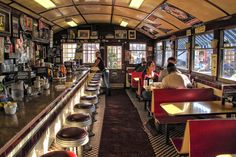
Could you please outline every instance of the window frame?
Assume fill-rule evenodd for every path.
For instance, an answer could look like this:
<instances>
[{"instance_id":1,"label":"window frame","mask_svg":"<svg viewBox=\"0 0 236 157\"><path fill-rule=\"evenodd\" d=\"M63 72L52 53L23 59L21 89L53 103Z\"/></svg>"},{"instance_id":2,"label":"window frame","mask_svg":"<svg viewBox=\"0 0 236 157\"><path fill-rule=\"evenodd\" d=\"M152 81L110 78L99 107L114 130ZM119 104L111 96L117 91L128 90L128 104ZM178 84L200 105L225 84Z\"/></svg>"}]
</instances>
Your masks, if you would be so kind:
<instances>
[{"instance_id":1,"label":"window frame","mask_svg":"<svg viewBox=\"0 0 236 157\"><path fill-rule=\"evenodd\" d=\"M156 48L155 55L155 59L156 65L160 66L161 67L163 66L164 54L164 45L163 41L159 41L159 42L156 42ZM162 57L161 58L161 64L159 65L157 62L157 56L158 52L161 52ZM161 47L162 45L161 49L157 49L157 47L158 43L160 43L162 44Z\"/></svg>"},{"instance_id":2,"label":"window frame","mask_svg":"<svg viewBox=\"0 0 236 157\"><path fill-rule=\"evenodd\" d=\"M173 41L169 40L165 40L164 43L164 47L163 52L164 56L163 59L164 57L163 62L163 66L167 66L167 61L169 57L167 59L166 54L167 46L167 42L170 42L171 43L170 48L170 49L172 52L172 56L170 57L174 57L175 55L175 49L171 47L173 46L174 46L174 45Z\"/></svg>"},{"instance_id":3,"label":"window frame","mask_svg":"<svg viewBox=\"0 0 236 157\"><path fill-rule=\"evenodd\" d=\"M147 60L147 43L145 42L131 42L130 41L129 46L130 55L131 57L132 51L145 51L145 55L143 56L145 56L145 60ZM145 50L131 50L131 44L144 44L145 46ZM129 61L129 64L134 65L139 64L141 63L131 63L131 61L130 63L131 59L130 57Z\"/></svg>"},{"instance_id":4,"label":"window frame","mask_svg":"<svg viewBox=\"0 0 236 157\"><path fill-rule=\"evenodd\" d=\"M109 46L114 47L121 47L121 54L120 52L121 58L120 57L121 61L121 67L117 69L112 68L108 68L108 49L107 51L106 55L107 54L106 58L107 68L110 70L122 70L123 57L122 50L122 45L107 45L106 49L107 47L107 50Z\"/></svg>"},{"instance_id":5,"label":"window frame","mask_svg":"<svg viewBox=\"0 0 236 157\"><path fill-rule=\"evenodd\" d=\"M69 46L67 45L71 44L75 44L76 46L74 56L73 60L74 59L75 59L76 50L78 45L79 44L72 42L74 43L70 43L68 42L66 43L62 43L62 63L66 62L64 61L69 61L71 60L66 60L63 58L70 58L68 57L64 57L64 44L65 45ZM69 47L65 48L65 49L69 50L67 49L75 49L73 48L67 48ZM68 53L69 52L65 53L68 54ZM74 53L69 53L72 54Z\"/></svg>"},{"instance_id":6,"label":"window frame","mask_svg":"<svg viewBox=\"0 0 236 157\"><path fill-rule=\"evenodd\" d=\"M94 64L95 60L94 62L90 61L92 62L88 62L86 61L85 63L84 52L87 51L91 51L95 53L88 53L91 54L91 58L92 58L92 54L94 54L94 57L97 50L98 52L100 49L100 46L101 44L97 42L85 42L83 43L82 44L82 50L83 60L83 64ZM96 50L91 50L93 49L89 50L84 50L84 44L93 44L91 45L96 44L100 45L99 46L99 48ZM95 59L96 61L96 56Z\"/></svg>"},{"instance_id":7,"label":"window frame","mask_svg":"<svg viewBox=\"0 0 236 157\"><path fill-rule=\"evenodd\" d=\"M188 41L186 42L190 44L190 41L189 36L183 36L178 38L177 37L176 44L176 49L175 50L177 63L178 61L178 51L181 50L186 50L187 52L187 67L186 68L180 67L176 65L178 69L185 71L189 71L191 66L190 63L190 49L187 49L185 46L185 49L179 49L178 47L178 43L179 39L182 39L187 38Z\"/></svg>"},{"instance_id":8,"label":"window frame","mask_svg":"<svg viewBox=\"0 0 236 157\"><path fill-rule=\"evenodd\" d=\"M210 47L212 48L195 48L195 40L196 36L200 35L209 34L213 34L213 40L214 38L214 32L212 29L211 31L203 32L204 33L194 34L192 37L192 50L191 55L192 53L191 57L192 61L191 68L191 72L194 74L205 77L205 76L210 77L214 77L212 74L212 72L210 75L199 72L194 70L194 64L195 50L206 50L210 49L213 50L213 51L212 55L214 53L214 48Z\"/></svg>"}]
</instances>

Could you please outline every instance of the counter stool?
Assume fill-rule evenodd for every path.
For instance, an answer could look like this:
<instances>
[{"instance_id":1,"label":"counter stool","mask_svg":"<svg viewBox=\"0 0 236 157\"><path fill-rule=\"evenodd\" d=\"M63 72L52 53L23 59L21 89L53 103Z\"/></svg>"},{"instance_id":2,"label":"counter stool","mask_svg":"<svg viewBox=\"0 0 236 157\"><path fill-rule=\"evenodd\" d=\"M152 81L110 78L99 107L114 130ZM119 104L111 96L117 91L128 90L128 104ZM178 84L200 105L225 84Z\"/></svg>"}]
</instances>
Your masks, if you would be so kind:
<instances>
[{"instance_id":1,"label":"counter stool","mask_svg":"<svg viewBox=\"0 0 236 157\"><path fill-rule=\"evenodd\" d=\"M88 134L84 129L76 127L67 127L69 128L64 128L59 131L56 135L56 143L60 146L64 148L68 148L74 150L78 156L82 156L83 148L82 146L88 143L89 139Z\"/></svg>"},{"instance_id":2,"label":"counter stool","mask_svg":"<svg viewBox=\"0 0 236 157\"><path fill-rule=\"evenodd\" d=\"M91 116L88 114L80 113L77 113L69 115L66 119L66 124L71 127L71 126L74 127L78 127L83 128L89 133L89 137L96 135L93 133L91 128L92 120Z\"/></svg>"},{"instance_id":3,"label":"counter stool","mask_svg":"<svg viewBox=\"0 0 236 157\"><path fill-rule=\"evenodd\" d=\"M100 88L99 84L94 84L90 83L86 86L90 88L95 88L100 89Z\"/></svg>"},{"instance_id":4,"label":"counter stool","mask_svg":"<svg viewBox=\"0 0 236 157\"><path fill-rule=\"evenodd\" d=\"M91 103L96 105L98 102L98 97L95 95L89 95L91 96L84 95L86 96L81 96L80 98L80 102L83 103Z\"/></svg>"},{"instance_id":5,"label":"counter stool","mask_svg":"<svg viewBox=\"0 0 236 157\"><path fill-rule=\"evenodd\" d=\"M42 157L77 157L76 154L72 153L74 152L68 151L51 151L53 152L49 152L41 156Z\"/></svg>"},{"instance_id":6,"label":"counter stool","mask_svg":"<svg viewBox=\"0 0 236 157\"><path fill-rule=\"evenodd\" d=\"M95 84L96 84L100 85L100 81L97 81L91 80L90 83Z\"/></svg>"},{"instance_id":7,"label":"counter stool","mask_svg":"<svg viewBox=\"0 0 236 157\"><path fill-rule=\"evenodd\" d=\"M96 122L95 116L94 116L96 113L96 108L94 104L90 103L77 103L74 107L74 112L87 113L89 113L92 118L92 121L95 122Z\"/></svg>"},{"instance_id":8,"label":"counter stool","mask_svg":"<svg viewBox=\"0 0 236 157\"><path fill-rule=\"evenodd\" d=\"M86 95L90 95L90 96L94 95L98 95L99 94L99 90L97 88L87 87L84 92Z\"/></svg>"}]
</instances>

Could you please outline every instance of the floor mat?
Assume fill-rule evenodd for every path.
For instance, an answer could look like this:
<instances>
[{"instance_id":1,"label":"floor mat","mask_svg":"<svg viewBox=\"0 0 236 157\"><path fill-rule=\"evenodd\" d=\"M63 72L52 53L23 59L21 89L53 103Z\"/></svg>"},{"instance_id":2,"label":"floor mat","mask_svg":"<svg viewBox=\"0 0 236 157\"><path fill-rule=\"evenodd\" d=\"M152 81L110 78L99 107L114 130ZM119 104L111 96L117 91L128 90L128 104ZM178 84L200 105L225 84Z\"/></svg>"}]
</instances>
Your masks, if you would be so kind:
<instances>
[{"instance_id":1,"label":"floor mat","mask_svg":"<svg viewBox=\"0 0 236 157\"><path fill-rule=\"evenodd\" d=\"M148 139L148 137L143 128L143 124L136 109L129 98L124 89L112 89L112 96L106 98L106 105L104 119L103 124L102 135L100 143L99 157L154 157L155 155L151 145Z\"/></svg>"}]
</instances>

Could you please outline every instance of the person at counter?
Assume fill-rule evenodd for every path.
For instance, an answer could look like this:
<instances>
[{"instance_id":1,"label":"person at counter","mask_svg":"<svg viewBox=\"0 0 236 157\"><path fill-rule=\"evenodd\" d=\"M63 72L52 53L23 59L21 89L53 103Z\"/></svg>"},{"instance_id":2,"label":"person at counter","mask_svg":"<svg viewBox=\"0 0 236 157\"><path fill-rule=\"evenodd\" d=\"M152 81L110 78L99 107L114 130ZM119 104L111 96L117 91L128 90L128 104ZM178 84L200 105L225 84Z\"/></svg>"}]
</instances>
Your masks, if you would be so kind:
<instances>
[{"instance_id":1,"label":"person at counter","mask_svg":"<svg viewBox=\"0 0 236 157\"><path fill-rule=\"evenodd\" d=\"M164 68L164 69L160 71L159 80L157 81L161 82L164 77L168 75L168 71L167 68ZM169 63L171 63L176 64L177 62L175 57L169 57L167 61Z\"/></svg>"},{"instance_id":2,"label":"person at counter","mask_svg":"<svg viewBox=\"0 0 236 157\"><path fill-rule=\"evenodd\" d=\"M98 67L102 74L103 81L106 88L106 93L107 95L111 95L110 88L109 78L109 74L106 69L104 63L104 62L101 57L101 55L99 51L97 51L95 55L96 55L96 59L94 64L93 67Z\"/></svg>"},{"instance_id":3,"label":"person at counter","mask_svg":"<svg viewBox=\"0 0 236 157\"><path fill-rule=\"evenodd\" d=\"M188 77L177 70L176 65L172 63L168 63L167 68L169 74L163 78L162 83L162 88L173 88L177 89L186 88L192 88L192 84Z\"/></svg>"}]
</instances>

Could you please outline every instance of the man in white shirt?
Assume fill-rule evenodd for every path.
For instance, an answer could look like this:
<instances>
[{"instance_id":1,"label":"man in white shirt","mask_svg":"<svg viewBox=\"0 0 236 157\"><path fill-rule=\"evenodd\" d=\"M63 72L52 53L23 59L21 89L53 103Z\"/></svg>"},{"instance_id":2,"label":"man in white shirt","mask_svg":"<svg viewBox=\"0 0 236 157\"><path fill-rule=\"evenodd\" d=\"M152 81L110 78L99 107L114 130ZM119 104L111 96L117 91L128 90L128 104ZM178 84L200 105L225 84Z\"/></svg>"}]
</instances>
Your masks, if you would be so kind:
<instances>
[{"instance_id":1,"label":"man in white shirt","mask_svg":"<svg viewBox=\"0 0 236 157\"><path fill-rule=\"evenodd\" d=\"M168 72L169 74L163 78L162 83L162 88L173 88L177 89L186 88L191 88L192 86L191 82L187 76L179 72L176 67L173 63L169 63L167 67Z\"/></svg>"},{"instance_id":2,"label":"man in white shirt","mask_svg":"<svg viewBox=\"0 0 236 157\"><path fill-rule=\"evenodd\" d=\"M168 75L168 72L166 67L165 70L164 68L161 72L160 70L160 74L158 80L160 83L164 77ZM167 61L169 63L171 63L176 64L177 60L176 62L176 58L172 57L169 57Z\"/></svg>"}]
</instances>

